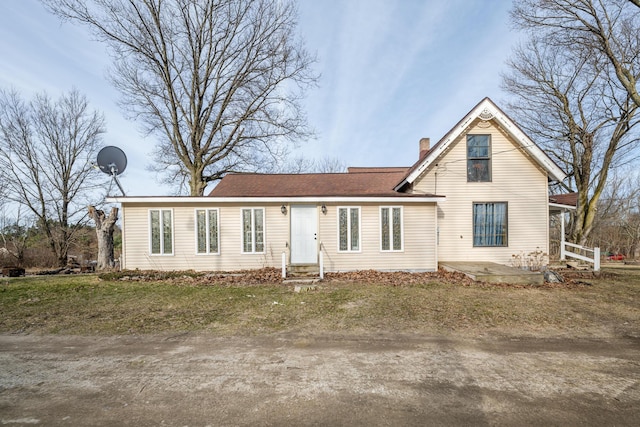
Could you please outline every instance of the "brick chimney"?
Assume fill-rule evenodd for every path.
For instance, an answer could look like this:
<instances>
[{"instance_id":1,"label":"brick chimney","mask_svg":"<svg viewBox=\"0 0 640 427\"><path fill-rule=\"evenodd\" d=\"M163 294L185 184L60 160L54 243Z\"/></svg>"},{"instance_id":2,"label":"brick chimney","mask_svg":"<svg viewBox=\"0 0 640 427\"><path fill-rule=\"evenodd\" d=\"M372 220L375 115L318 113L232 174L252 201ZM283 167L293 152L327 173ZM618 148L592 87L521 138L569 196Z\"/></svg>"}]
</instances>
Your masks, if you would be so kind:
<instances>
[{"instance_id":1,"label":"brick chimney","mask_svg":"<svg viewBox=\"0 0 640 427\"><path fill-rule=\"evenodd\" d=\"M425 154L429 151L430 147L430 138L421 138L419 142L419 150L420 148L419 157L420 159L424 157Z\"/></svg>"}]
</instances>

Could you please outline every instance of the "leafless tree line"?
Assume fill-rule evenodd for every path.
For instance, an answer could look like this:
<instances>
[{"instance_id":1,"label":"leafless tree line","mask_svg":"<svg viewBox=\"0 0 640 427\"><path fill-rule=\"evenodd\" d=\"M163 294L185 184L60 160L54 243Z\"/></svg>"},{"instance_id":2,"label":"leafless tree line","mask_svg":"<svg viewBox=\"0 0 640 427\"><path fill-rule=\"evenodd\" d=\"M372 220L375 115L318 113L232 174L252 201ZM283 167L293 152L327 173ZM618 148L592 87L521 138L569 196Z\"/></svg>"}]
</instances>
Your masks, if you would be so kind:
<instances>
[{"instance_id":1,"label":"leafless tree line","mask_svg":"<svg viewBox=\"0 0 640 427\"><path fill-rule=\"evenodd\" d=\"M66 265L69 249L76 233L86 222L86 205L96 200L99 179L92 166L101 143L105 125L102 114L90 109L87 98L74 89L55 100L45 94L39 94L27 101L16 90L0 90L0 179L2 186L4 204L11 204L18 209L18 214L11 225L16 229L28 228L29 217L45 237L51 252L55 255L59 265Z\"/></svg>"},{"instance_id":2,"label":"leafless tree line","mask_svg":"<svg viewBox=\"0 0 640 427\"><path fill-rule=\"evenodd\" d=\"M640 99L637 86L640 75L640 11L636 1L620 0L524 0L514 2L512 17L514 24L525 32L527 39L516 48L508 64L510 70L503 76L503 86L511 96L508 108L522 127L549 152L556 162L569 172L569 178L558 191L576 191L578 195L578 206L571 225L569 239L584 245L595 228L602 197L609 183L611 172L638 161L638 130Z\"/></svg>"},{"instance_id":3,"label":"leafless tree line","mask_svg":"<svg viewBox=\"0 0 640 427\"><path fill-rule=\"evenodd\" d=\"M113 57L111 80L122 95L121 107L149 133L159 137L153 167L168 182L179 186L187 183L190 196L203 196L207 184L218 180L230 172L263 170L265 165L282 162L291 141L299 141L311 136L304 113L299 102L305 90L318 79L310 70L315 58L308 54L296 33L297 10L293 1L285 0L43 0L44 5L61 18L87 26L97 38L107 44Z\"/></svg>"},{"instance_id":4,"label":"leafless tree line","mask_svg":"<svg viewBox=\"0 0 640 427\"><path fill-rule=\"evenodd\" d=\"M636 258L640 253L640 175L634 170L626 170L613 177L610 184L601 197L593 231L590 239L594 246L600 247L604 253L622 254L628 258Z\"/></svg>"}]
</instances>

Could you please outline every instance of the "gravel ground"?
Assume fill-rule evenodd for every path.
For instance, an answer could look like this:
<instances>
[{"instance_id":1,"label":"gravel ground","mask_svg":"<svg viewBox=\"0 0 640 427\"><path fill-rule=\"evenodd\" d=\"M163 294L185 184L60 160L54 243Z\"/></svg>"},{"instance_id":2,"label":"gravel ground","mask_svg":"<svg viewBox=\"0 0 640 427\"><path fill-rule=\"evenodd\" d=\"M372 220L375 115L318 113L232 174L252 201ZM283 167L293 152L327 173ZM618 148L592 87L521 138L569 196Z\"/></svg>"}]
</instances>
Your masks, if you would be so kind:
<instances>
[{"instance_id":1,"label":"gravel ground","mask_svg":"<svg viewBox=\"0 0 640 427\"><path fill-rule=\"evenodd\" d=\"M219 337L203 334L126 336L120 337L11 335L0 335L0 425L134 425L138 426L317 425L636 425L640 416L640 338L587 339L482 337L475 339L382 334L348 335L281 334L257 337Z\"/></svg>"}]
</instances>

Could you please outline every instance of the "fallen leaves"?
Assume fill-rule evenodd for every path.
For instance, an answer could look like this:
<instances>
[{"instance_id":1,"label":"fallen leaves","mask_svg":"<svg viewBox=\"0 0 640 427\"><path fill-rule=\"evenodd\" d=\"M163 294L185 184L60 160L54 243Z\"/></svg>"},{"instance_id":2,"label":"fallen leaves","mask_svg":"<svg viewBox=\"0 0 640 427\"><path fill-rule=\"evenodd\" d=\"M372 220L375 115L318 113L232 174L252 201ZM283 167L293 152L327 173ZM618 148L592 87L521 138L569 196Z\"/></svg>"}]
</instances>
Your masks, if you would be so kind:
<instances>
[{"instance_id":1,"label":"fallen leaves","mask_svg":"<svg viewBox=\"0 0 640 427\"><path fill-rule=\"evenodd\" d=\"M163 271L126 271L106 273L99 276L103 280L137 281L141 282L160 281L186 286L249 286L273 284L283 284L283 279L279 268L263 268L259 269L227 272ZM410 272L406 271L388 272L369 269L347 272L325 273L323 283L346 284L350 283L384 285L389 286L413 286L434 283L457 285L461 286L490 287L531 288L532 285L523 284L493 283L476 282L460 272L451 272L441 269L436 272ZM562 272L565 281L560 283L552 283L546 282L536 288L561 289L578 289L592 285L582 280L594 277L572 272Z\"/></svg>"}]
</instances>

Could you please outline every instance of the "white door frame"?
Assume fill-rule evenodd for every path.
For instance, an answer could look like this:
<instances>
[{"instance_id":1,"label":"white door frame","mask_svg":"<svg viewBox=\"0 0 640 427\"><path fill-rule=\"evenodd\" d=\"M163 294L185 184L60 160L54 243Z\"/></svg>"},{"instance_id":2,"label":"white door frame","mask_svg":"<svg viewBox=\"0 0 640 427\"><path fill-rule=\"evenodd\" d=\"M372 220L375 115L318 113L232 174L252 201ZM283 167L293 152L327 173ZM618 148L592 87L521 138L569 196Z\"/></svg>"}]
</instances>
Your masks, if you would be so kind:
<instances>
[{"instance_id":1,"label":"white door frame","mask_svg":"<svg viewBox=\"0 0 640 427\"><path fill-rule=\"evenodd\" d=\"M290 260L291 264L318 264L318 247L317 243L318 221L317 205L290 205Z\"/></svg>"}]
</instances>

